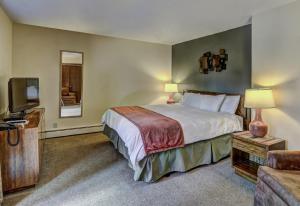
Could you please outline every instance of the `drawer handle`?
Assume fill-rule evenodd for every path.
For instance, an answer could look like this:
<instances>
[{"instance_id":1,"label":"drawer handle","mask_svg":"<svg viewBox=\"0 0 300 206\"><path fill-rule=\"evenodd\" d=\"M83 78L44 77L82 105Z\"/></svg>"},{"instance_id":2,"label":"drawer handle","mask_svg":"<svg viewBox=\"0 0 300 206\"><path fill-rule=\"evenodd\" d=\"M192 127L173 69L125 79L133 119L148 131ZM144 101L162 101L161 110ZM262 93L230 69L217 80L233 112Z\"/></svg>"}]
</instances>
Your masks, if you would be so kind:
<instances>
[{"instance_id":1,"label":"drawer handle","mask_svg":"<svg viewBox=\"0 0 300 206\"><path fill-rule=\"evenodd\" d=\"M10 146L14 147L18 145L20 140L20 133L18 128L16 128L17 132L17 139L15 143L13 143L11 142L10 129L7 129L7 142Z\"/></svg>"}]
</instances>

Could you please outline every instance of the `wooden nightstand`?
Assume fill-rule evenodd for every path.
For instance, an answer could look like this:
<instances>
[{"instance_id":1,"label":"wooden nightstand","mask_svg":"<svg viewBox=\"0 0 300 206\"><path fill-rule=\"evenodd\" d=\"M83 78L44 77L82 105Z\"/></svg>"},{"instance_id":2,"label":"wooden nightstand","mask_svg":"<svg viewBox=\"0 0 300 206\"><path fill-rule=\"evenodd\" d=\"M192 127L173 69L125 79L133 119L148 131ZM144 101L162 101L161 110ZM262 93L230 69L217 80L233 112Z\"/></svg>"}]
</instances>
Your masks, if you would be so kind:
<instances>
[{"instance_id":1,"label":"wooden nightstand","mask_svg":"<svg viewBox=\"0 0 300 206\"><path fill-rule=\"evenodd\" d=\"M269 136L268 135L262 138L252 136L248 130L243 132L235 133L234 132L232 142L232 154L231 152L232 165L235 169L235 173L251 181L256 182L257 178L257 170L260 165L265 165L266 162L267 152L273 150L285 150L285 140Z\"/></svg>"}]
</instances>

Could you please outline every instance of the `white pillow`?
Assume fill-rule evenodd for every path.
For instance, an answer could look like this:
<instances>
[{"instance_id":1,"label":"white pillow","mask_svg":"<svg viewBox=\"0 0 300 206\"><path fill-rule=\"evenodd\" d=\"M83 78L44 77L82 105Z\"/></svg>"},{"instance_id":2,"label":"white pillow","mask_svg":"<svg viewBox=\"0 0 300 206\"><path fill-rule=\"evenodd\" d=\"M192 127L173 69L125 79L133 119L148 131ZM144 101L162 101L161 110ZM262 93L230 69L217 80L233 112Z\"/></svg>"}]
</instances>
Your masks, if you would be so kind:
<instances>
[{"instance_id":1,"label":"white pillow","mask_svg":"<svg viewBox=\"0 0 300 206\"><path fill-rule=\"evenodd\" d=\"M184 93L184 95L183 95L181 100L181 104L186 105L184 106L198 107L198 106L201 101L201 95L196 93Z\"/></svg>"},{"instance_id":2,"label":"white pillow","mask_svg":"<svg viewBox=\"0 0 300 206\"><path fill-rule=\"evenodd\" d=\"M182 99L181 103L186 106L190 106L196 108L209 111L218 112L220 108L223 101L224 101L225 95L207 95L191 93L185 93L182 98Z\"/></svg>"},{"instance_id":3,"label":"white pillow","mask_svg":"<svg viewBox=\"0 0 300 206\"><path fill-rule=\"evenodd\" d=\"M240 99L240 95L236 95L238 96L226 96L224 101L222 105L221 104L220 112L224 112L232 114L236 114L235 113L239 104Z\"/></svg>"},{"instance_id":4,"label":"white pillow","mask_svg":"<svg viewBox=\"0 0 300 206\"><path fill-rule=\"evenodd\" d=\"M218 112L221 106L223 101L224 101L225 95L202 95L201 93L201 101L199 105L199 109L205 110L207 111Z\"/></svg>"}]
</instances>

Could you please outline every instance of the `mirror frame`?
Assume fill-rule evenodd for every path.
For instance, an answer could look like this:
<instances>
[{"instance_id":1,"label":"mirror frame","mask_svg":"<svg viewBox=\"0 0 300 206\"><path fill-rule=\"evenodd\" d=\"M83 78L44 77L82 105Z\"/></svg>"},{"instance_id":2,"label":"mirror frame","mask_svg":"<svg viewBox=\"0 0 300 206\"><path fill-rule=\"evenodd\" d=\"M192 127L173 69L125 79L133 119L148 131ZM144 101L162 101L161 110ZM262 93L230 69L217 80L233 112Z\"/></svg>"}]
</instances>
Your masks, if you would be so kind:
<instances>
[{"instance_id":1,"label":"mirror frame","mask_svg":"<svg viewBox=\"0 0 300 206\"><path fill-rule=\"evenodd\" d=\"M59 118L79 118L83 116L83 77L84 59L84 53L82 52L66 50L60 50L60 61L59 65L60 65L59 73L60 78L59 76ZM62 60L62 56L63 52L67 52L78 53L82 55L82 69L81 88L81 115L75 116L61 116L61 97L62 79L62 64L63 66Z\"/></svg>"}]
</instances>

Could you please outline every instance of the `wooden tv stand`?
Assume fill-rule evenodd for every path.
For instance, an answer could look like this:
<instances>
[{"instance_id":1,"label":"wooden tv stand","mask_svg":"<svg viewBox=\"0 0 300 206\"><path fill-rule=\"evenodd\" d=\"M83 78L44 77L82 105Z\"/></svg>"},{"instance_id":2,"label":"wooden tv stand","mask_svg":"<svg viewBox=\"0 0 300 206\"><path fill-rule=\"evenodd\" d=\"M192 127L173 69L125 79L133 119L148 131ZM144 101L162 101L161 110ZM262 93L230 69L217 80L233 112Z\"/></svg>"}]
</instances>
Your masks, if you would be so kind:
<instances>
[{"instance_id":1,"label":"wooden tv stand","mask_svg":"<svg viewBox=\"0 0 300 206\"><path fill-rule=\"evenodd\" d=\"M43 142L39 139L43 139L44 123L44 109L40 108L34 110L25 116L25 119L30 122L23 128L19 128L19 133L20 137L19 144L14 146L9 145L7 139L7 131L0 131L0 158L2 178L2 182L3 192L6 193L12 192L28 188L34 186L38 181L39 177L39 173L41 165L41 158ZM10 132L11 138L11 142L15 143L17 138L17 130L13 130Z\"/></svg>"}]
</instances>

